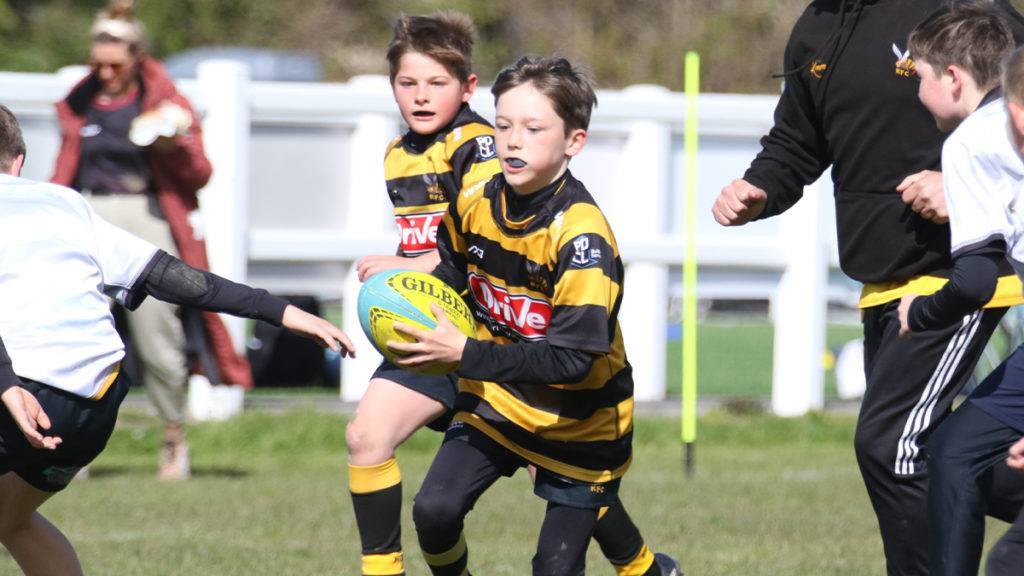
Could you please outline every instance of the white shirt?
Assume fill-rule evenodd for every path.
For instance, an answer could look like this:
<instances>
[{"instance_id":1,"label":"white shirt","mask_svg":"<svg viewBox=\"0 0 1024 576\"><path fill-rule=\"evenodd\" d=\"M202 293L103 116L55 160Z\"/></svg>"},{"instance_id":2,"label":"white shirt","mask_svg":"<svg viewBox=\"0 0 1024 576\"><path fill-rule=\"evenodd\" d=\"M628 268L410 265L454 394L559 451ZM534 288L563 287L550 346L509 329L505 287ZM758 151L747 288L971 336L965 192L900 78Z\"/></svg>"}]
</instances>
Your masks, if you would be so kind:
<instances>
[{"instance_id":1,"label":"white shirt","mask_svg":"<svg viewBox=\"0 0 1024 576\"><path fill-rule=\"evenodd\" d=\"M951 248L953 256L1000 238L1006 242L1008 256L1018 275L1024 277L1024 163L1013 145L1008 132L1008 116L1003 98L998 98L980 107L960 124L945 142L942 152L942 165L944 185L951 232Z\"/></svg>"},{"instance_id":2,"label":"white shirt","mask_svg":"<svg viewBox=\"0 0 1024 576\"><path fill-rule=\"evenodd\" d=\"M10 356L16 374L84 397L92 397L104 391L113 370L124 354L123 344L115 329L107 295L124 303L137 280L156 253L156 247L104 221L94 213L78 192L60 186L0 174L0 335Z\"/></svg>"}]
</instances>

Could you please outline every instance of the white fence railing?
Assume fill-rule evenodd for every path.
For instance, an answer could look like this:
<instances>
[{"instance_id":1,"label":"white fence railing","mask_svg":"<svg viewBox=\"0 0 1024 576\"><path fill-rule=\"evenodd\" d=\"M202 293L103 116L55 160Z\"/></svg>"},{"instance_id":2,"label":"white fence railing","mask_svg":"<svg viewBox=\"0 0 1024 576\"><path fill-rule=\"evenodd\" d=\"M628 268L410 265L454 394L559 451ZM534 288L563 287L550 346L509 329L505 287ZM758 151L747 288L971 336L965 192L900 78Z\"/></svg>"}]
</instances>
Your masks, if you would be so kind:
<instances>
[{"instance_id":1,"label":"white fence railing","mask_svg":"<svg viewBox=\"0 0 1024 576\"><path fill-rule=\"evenodd\" d=\"M204 63L198 79L178 84L204 116L205 140L216 174L200 197L212 264L216 272L284 294L305 293L352 303L359 286L350 268L357 258L370 253L392 253L397 241L383 182L383 148L401 126L386 77L357 77L344 84L317 84L250 82L243 66L225 62ZM781 414L798 414L821 405L825 300L853 301L857 287L838 273L829 179L810 187L806 199L783 217L732 229L721 228L710 218L710 207L722 185L741 174L759 149L758 138L770 128L776 97L708 94L700 96L697 253L700 267L698 294L700 298L771 299L776 330L773 408ZM625 298L620 316L635 377L638 401L664 398L668 299L680 293L679 268L684 251L682 191L684 96L656 86L638 86L619 91L600 91L586 149L570 167L594 194L614 227L627 268ZM29 150L25 176L48 179L59 140L52 106L84 72L69 68L56 75L0 73L0 102L10 107L22 122ZM345 313L344 329L362 343L360 359L343 363L342 396L358 400L377 360L352 314ZM493 117L493 104L486 90L479 90L471 104L485 117ZM240 347L242 325L234 321L230 327Z\"/></svg>"}]
</instances>

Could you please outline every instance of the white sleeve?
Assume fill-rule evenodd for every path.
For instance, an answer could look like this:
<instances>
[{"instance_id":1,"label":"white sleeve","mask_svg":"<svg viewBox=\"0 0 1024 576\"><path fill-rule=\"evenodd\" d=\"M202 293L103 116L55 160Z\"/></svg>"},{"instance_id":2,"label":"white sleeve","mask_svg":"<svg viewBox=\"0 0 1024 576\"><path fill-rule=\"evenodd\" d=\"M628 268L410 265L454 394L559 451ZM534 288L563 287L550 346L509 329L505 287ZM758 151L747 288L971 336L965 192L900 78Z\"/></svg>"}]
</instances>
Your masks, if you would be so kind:
<instances>
[{"instance_id":1,"label":"white sleeve","mask_svg":"<svg viewBox=\"0 0 1024 576\"><path fill-rule=\"evenodd\" d=\"M963 252L987 244L993 240L1001 239L1009 245L1015 231L1009 216L1009 205L1012 198L1014 183L1002 155L987 149L972 152L964 142L951 140L943 147L942 158L943 181L951 232L951 252L954 257Z\"/></svg>"},{"instance_id":2,"label":"white sleeve","mask_svg":"<svg viewBox=\"0 0 1024 576\"><path fill-rule=\"evenodd\" d=\"M90 209L93 231L95 240L97 262L103 278L104 292L110 297L125 305L134 300L129 297L137 282L154 257L159 248L105 221Z\"/></svg>"}]
</instances>

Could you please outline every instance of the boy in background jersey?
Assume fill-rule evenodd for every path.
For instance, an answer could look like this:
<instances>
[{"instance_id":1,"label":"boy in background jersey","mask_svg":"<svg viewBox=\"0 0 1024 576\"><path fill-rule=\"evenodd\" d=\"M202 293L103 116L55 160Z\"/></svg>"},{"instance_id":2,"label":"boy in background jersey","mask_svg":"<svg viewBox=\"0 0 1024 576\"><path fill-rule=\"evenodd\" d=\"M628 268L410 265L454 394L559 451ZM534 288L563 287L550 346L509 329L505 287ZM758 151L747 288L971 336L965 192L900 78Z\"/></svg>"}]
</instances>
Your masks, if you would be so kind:
<instances>
[{"instance_id":1,"label":"boy in background jersey","mask_svg":"<svg viewBox=\"0 0 1024 576\"><path fill-rule=\"evenodd\" d=\"M386 151L384 168L387 189L402 238L397 255L371 255L356 263L360 281L380 271L399 268L431 272L440 260L436 247L437 228L449 206L464 191L476 190L501 171L495 150L494 131L490 124L467 106L478 82L471 70L471 54L474 36L472 21L462 14L450 12L425 16L404 16L397 21L387 56L394 96L409 131L391 141ZM401 474L393 451L423 425L442 431L447 427L455 401L458 380L452 375L430 376L411 373L384 360L372 378L345 435L349 454L349 487L361 540L362 572L365 576L404 574L400 527L401 513ZM616 570L622 576L643 575L656 568L656 560L621 504L617 502L603 513L595 538ZM657 561L675 563L666 556L659 555Z\"/></svg>"},{"instance_id":2,"label":"boy in background jersey","mask_svg":"<svg viewBox=\"0 0 1024 576\"><path fill-rule=\"evenodd\" d=\"M106 445L128 386L119 369L125 348L114 327L108 296L132 310L150 295L167 302L268 321L347 354L354 352L350 340L334 326L267 293L196 269L99 218L79 193L65 187L19 178L26 148L17 121L8 109L0 105L0 336L0 396L6 409L0 411L0 541L26 574L80 575L82 571L76 553L62 533L37 512L38 507L67 486L78 470L94 459Z\"/></svg>"},{"instance_id":3,"label":"boy in background jersey","mask_svg":"<svg viewBox=\"0 0 1024 576\"><path fill-rule=\"evenodd\" d=\"M496 140L502 171L485 185L466 189L450 206L437 237L441 261L433 273L458 290L467 290L477 324L478 340L460 335L438 309L439 327L431 332L395 325L418 342L389 344L394 350L409 355L398 363L408 367L438 362L458 362L460 380L454 420L416 498L413 514L422 551L434 575L456 575L468 573L468 552L462 531L463 519L482 493L499 478L529 465L536 466L535 493L549 502L533 565L533 574L581 575L588 543L603 513L622 509L617 496L618 485L631 460L633 383L617 321L621 297L622 265L611 229L589 193L567 170L569 160L582 150L595 97L591 84L564 59L523 59L499 73L492 91L496 99ZM667 556L651 554L638 535L634 542L598 540L607 557L612 547L636 546L629 551L645 558L643 568L615 566L620 574L680 574L677 564Z\"/></svg>"},{"instance_id":4,"label":"boy in background jersey","mask_svg":"<svg viewBox=\"0 0 1024 576\"><path fill-rule=\"evenodd\" d=\"M1006 135L1007 113L1000 88L999 62L1015 47L1011 31L998 13L968 4L940 10L919 24L910 35L909 46L920 80L919 97L944 132L953 130L942 148L942 169L950 226L953 271L949 283L930 296L905 295L898 309L902 336L959 324L969 325L996 290L1001 265L1007 258L1019 275L1024 269L1024 247L1018 244L1024 230L1013 206L1023 200L1024 164ZM979 386L975 392L937 428L929 443L927 455L931 475L928 495L929 569L931 576L977 574L983 546L986 508L995 483L994 470L1024 428L1024 353L1019 348Z\"/></svg>"},{"instance_id":5,"label":"boy in background jersey","mask_svg":"<svg viewBox=\"0 0 1024 576\"><path fill-rule=\"evenodd\" d=\"M402 238L396 255L368 255L355 266L361 282L377 272L392 269L431 271L439 261L435 242L437 227L449 203L464 188L489 179L500 170L494 151L493 128L467 106L478 80L471 70L471 52L475 34L469 17L456 13L440 13L429 16L403 16L397 20L387 55L393 94L409 131L390 142L384 158L385 184ZM393 451L417 430L432 423L442 431L447 424L445 416L455 402L455 377L421 375L407 372L384 360L374 373L346 431L349 487L361 542L362 574L368 576L404 574L400 527L401 499L401 474Z\"/></svg>"}]
</instances>

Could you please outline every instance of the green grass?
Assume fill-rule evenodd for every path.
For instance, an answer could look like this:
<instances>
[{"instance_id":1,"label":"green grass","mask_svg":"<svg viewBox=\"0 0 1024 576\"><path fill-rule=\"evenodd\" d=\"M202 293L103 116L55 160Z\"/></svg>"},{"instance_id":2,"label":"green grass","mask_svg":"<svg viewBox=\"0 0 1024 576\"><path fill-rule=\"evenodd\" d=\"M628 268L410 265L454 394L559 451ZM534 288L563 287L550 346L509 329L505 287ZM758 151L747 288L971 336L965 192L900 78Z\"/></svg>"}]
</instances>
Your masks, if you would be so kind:
<instances>
[{"instance_id":1,"label":"green grass","mask_svg":"<svg viewBox=\"0 0 1024 576\"><path fill-rule=\"evenodd\" d=\"M701 323L698 327L698 392L700 396L749 396L770 397L772 384L773 325L766 321L742 321L732 322L717 321ZM669 395L679 395L681 376L680 362L681 356L680 341L669 341L667 351L666 384ZM847 341L861 337L862 331L860 325L828 325L826 335L826 348L830 351L836 350ZM834 371L826 368L823 358L823 369L825 373L825 391L827 399L836 397Z\"/></svg>"},{"instance_id":2,"label":"green grass","mask_svg":"<svg viewBox=\"0 0 1024 576\"><path fill-rule=\"evenodd\" d=\"M346 485L343 446L344 419L340 416L306 410L278 415L252 412L228 422L196 425L190 431L196 477L187 483L161 483L154 479L159 424L138 412L124 414L107 449L93 465L91 480L77 481L43 507L42 512L64 530L79 551L86 573L148 575L267 575L358 574L359 545ZM813 415L799 420L714 413L701 420L695 477L682 478L676 422L649 418L637 422L634 464L623 485L623 500L653 549L671 552L683 562L689 576L724 574L759 575L856 575L884 573L882 552L873 516L852 456L853 417ZM466 524L473 571L485 575L526 575L545 504L532 495L526 475L521 473L500 481L482 498ZM426 575L410 520L411 500L441 438L437 433L421 432L400 448L399 457L405 481L403 535L410 575ZM589 574L614 574L594 545L588 559ZM13 562L0 551L0 574L16 574Z\"/></svg>"}]
</instances>

